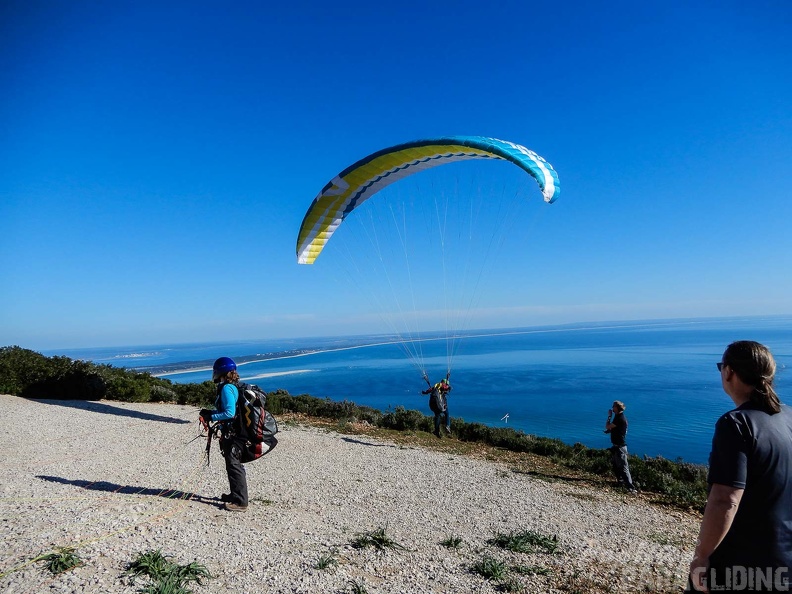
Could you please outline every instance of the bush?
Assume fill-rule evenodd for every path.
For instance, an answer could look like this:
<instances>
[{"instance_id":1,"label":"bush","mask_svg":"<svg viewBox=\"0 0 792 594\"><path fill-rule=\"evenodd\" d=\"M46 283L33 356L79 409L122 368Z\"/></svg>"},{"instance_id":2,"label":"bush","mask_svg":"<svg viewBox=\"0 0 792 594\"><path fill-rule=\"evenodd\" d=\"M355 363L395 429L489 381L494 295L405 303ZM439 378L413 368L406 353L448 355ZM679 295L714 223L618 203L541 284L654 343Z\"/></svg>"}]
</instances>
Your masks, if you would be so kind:
<instances>
[{"instance_id":1,"label":"bush","mask_svg":"<svg viewBox=\"0 0 792 594\"><path fill-rule=\"evenodd\" d=\"M400 431L424 431L428 432L433 431L433 419L424 415L418 411L414 410L406 410L403 406L398 406L393 411L389 411L383 415L378 425L384 428Z\"/></svg>"},{"instance_id":2,"label":"bush","mask_svg":"<svg viewBox=\"0 0 792 594\"><path fill-rule=\"evenodd\" d=\"M36 352L16 346L11 346L0 349L0 392L19 396L32 385L40 384L52 378L63 374L68 368L69 360L62 357L48 358Z\"/></svg>"},{"instance_id":3,"label":"bush","mask_svg":"<svg viewBox=\"0 0 792 594\"><path fill-rule=\"evenodd\" d=\"M293 396L284 390L277 390L267 394L267 409L274 414L281 414L285 412L290 412L304 414L311 416L348 422L366 421L373 425L379 425L383 415L381 411L369 407L359 406L350 401L334 401L328 398L322 399L305 394Z\"/></svg>"},{"instance_id":4,"label":"bush","mask_svg":"<svg viewBox=\"0 0 792 594\"><path fill-rule=\"evenodd\" d=\"M180 389L168 380L154 377L146 373L60 357L46 357L33 351L15 346L0 348L0 392L30 398L98 400L103 399L137 402L162 401L172 402L179 399L180 390L184 393L200 393L200 400L206 399L206 389ZM213 388L208 397L213 400Z\"/></svg>"},{"instance_id":5,"label":"bush","mask_svg":"<svg viewBox=\"0 0 792 594\"><path fill-rule=\"evenodd\" d=\"M194 383L184 384L173 384L172 388L176 394L176 402L181 405L192 405L202 408L214 405L216 389L214 384L209 380L199 384Z\"/></svg>"}]
</instances>

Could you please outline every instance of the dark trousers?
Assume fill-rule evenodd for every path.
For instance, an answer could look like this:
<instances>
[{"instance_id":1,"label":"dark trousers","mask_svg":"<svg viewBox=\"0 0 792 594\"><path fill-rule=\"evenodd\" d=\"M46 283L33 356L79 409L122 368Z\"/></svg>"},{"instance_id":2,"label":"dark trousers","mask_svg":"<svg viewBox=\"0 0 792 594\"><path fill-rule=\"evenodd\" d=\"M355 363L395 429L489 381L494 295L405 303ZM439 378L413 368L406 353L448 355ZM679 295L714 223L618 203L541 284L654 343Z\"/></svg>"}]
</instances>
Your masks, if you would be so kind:
<instances>
[{"instance_id":1,"label":"dark trousers","mask_svg":"<svg viewBox=\"0 0 792 594\"><path fill-rule=\"evenodd\" d=\"M446 429L450 430L450 419L448 409L444 411L435 413L434 420L435 434L439 434L441 425L445 425Z\"/></svg>"},{"instance_id":2,"label":"dark trousers","mask_svg":"<svg viewBox=\"0 0 792 594\"><path fill-rule=\"evenodd\" d=\"M224 442L222 450L225 460L230 490L230 498L232 503L246 507L248 504L248 493L245 469L241 461L244 447L244 442L235 439L231 439Z\"/></svg>"}]
</instances>

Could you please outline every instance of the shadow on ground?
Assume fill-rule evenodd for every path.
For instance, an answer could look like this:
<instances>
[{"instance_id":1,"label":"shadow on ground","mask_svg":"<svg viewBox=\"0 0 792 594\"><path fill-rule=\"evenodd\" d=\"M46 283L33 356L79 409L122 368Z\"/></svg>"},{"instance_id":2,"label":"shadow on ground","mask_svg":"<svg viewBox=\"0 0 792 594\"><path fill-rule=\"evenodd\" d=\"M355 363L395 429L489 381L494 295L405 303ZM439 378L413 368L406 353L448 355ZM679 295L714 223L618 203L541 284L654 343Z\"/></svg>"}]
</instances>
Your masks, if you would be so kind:
<instances>
[{"instance_id":1,"label":"shadow on ground","mask_svg":"<svg viewBox=\"0 0 792 594\"><path fill-rule=\"evenodd\" d=\"M55 476L43 475L36 475L36 478L46 481L60 484L71 485L92 491L116 494L155 496L171 499L190 500L217 506L221 506L221 499L173 489L160 489L117 484L106 481L90 481L78 479L73 480Z\"/></svg>"},{"instance_id":2,"label":"shadow on ground","mask_svg":"<svg viewBox=\"0 0 792 594\"><path fill-rule=\"evenodd\" d=\"M561 482L576 483L594 485L599 483L601 481L596 481L586 477L578 477L565 475L555 474L549 472L537 470L525 470L513 468L512 471L518 474L522 474L534 477L551 482ZM605 481L602 481L604 486Z\"/></svg>"},{"instance_id":3,"label":"shadow on ground","mask_svg":"<svg viewBox=\"0 0 792 594\"><path fill-rule=\"evenodd\" d=\"M117 404L108 404L104 402L76 400L59 400L37 399L27 399L31 402L81 409L86 411L134 418L151 421L180 424L188 424L192 422L187 420L166 416L137 411L125 408L125 404L121 402Z\"/></svg>"},{"instance_id":4,"label":"shadow on ground","mask_svg":"<svg viewBox=\"0 0 792 594\"><path fill-rule=\"evenodd\" d=\"M347 437L343 437L342 440L349 443L368 446L377 447L397 447L390 444L378 443L362 441L360 440Z\"/></svg>"}]
</instances>

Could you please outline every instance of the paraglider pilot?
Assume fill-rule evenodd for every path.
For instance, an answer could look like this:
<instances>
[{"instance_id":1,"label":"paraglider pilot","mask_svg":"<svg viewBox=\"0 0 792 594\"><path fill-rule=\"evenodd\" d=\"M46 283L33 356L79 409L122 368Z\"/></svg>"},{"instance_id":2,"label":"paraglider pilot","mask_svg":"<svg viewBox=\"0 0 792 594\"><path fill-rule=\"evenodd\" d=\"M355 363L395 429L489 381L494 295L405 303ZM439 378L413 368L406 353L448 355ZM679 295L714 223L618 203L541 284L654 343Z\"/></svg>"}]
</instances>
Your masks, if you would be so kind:
<instances>
[{"instance_id":1,"label":"paraglider pilot","mask_svg":"<svg viewBox=\"0 0 792 594\"><path fill-rule=\"evenodd\" d=\"M448 381L450 373L439 382L433 385L429 382L428 376L424 374L424 379L428 385L428 389L422 391L422 394L430 394L429 402L429 406L434 414L434 435L439 438L441 437L440 428L443 424L446 433L450 435L451 431L447 397L452 388Z\"/></svg>"},{"instance_id":2,"label":"paraglider pilot","mask_svg":"<svg viewBox=\"0 0 792 594\"><path fill-rule=\"evenodd\" d=\"M230 493L221 495L221 499L225 504L225 509L229 511L243 512L247 510L248 502L248 493L245 469L241 461L244 443L234 437L231 428L236 412L238 397L238 389L236 383L240 380L235 362L227 357L221 357L215 361L213 368L213 381L216 386L216 410L204 409L200 410L200 416L206 423L219 422L221 433L220 447L225 460L230 489Z\"/></svg>"}]
</instances>

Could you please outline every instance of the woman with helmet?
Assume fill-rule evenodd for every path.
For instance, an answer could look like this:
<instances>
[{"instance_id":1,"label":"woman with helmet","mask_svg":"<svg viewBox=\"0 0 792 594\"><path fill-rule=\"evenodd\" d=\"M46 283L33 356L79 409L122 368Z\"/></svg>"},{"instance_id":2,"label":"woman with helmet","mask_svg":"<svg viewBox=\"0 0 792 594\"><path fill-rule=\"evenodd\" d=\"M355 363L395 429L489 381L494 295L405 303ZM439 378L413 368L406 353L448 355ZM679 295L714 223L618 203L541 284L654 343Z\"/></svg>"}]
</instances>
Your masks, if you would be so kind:
<instances>
[{"instance_id":1,"label":"woman with helmet","mask_svg":"<svg viewBox=\"0 0 792 594\"><path fill-rule=\"evenodd\" d=\"M213 366L213 382L217 385L216 393L215 410L207 409L202 409L199 414L207 423L219 421L222 437L219 444L225 460L230 489L230 493L221 495L221 499L225 504L225 510L243 512L247 510L248 502L248 493L245 469L241 461L245 443L234 437L231 431L231 425L237 412L238 390L236 383L240 380L236 364L231 358L221 357L216 360Z\"/></svg>"}]
</instances>

